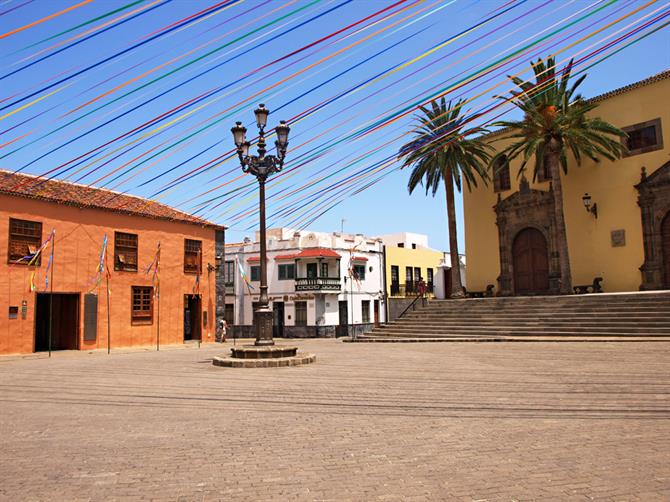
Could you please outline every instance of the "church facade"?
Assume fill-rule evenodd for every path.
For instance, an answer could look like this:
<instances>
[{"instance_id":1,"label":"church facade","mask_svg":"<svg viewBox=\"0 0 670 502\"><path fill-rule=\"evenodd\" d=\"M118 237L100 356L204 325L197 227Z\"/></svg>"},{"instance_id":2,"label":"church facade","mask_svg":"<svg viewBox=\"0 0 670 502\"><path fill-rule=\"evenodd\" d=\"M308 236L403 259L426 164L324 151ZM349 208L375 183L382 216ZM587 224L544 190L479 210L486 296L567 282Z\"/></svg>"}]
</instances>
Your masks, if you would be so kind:
<instances>
[{"instance_id":1,"label":"church facade","mask_svg":"<svg viewBox=\"0 0 670 502\"><path fill-rule=\"evenodd\" d=\"M599 105L592 113L626 131L628 152L623 158L612 162L604 159L597 163L585 159L580 167L569 157L568 175L562 174L563 202L573 285L589 285L597 278L606 292L670 289L670 101L670 70L590 99ZM488 186L481 184L470 192L464 191L465 236L468 259L467 280L470 289L483 290L491 283L497 295L557 294L560 286L559 256L563 251L557 243L553 219L553 198L549 173L542 173L534 180L530 171L524 176L518 176L520 160L515 159L499 172ZM506 141L495 141L503 135L498 131L487 138L497 150L504 148Z\"/></svg>"}]
</instances>

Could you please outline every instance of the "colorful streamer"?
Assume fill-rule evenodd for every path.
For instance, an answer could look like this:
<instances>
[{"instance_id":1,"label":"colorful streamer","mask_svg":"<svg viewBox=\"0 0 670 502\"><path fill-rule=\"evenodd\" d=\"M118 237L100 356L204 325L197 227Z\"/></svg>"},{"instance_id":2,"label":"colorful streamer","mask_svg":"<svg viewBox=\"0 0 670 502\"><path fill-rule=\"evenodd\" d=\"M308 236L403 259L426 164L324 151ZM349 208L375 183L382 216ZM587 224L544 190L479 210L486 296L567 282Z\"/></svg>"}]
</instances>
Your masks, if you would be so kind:
<instances>
[{"instance_id":1,"label":"colorful streamer","mask_svg":"<svg viewBox=\"0 0 670 502\"><path fill-rule=\"evenodd\" d=\"M158 295L158 289L160 285L160 263L161 245L159 240L157 247L156 252L152 261L145 269L145 274L147 275L152 272L152 283L154 286L155 295Z\"/></svg>"},{"instance_id":2,"label":"colorful streamer","mask_svg":"<svg viewBox=\"0 0 670 502\"><path fill-rule=\"evenodd\" d=\"M247 288L248 294L250 294L251 295L253 290L255 290L244 269L237 256L236 257L235 259L240 276Z\"/></svg>"},{"instance_id":3,"label":"colorful streamer","mask_svg":"<svg viewBox=\"0 0 670 502\"><path fill-rule=\"evenodd\" d=\"M60 16L66 13L81 7L88 4L94 0L84 0L84 1L42 18L5 33L0 35L0 40L21 32L55 18Z\"/></svg>"},{"instance_id":4,"label":"colorful streamer","mask_svg":"<svg viewBox=\"0 0 670 502\"><path fill-rule=\"evenodd\" d=\"M105 274L108 281L111 276L107 261L108 251L108 239L107 234L105 234L103 240L98 262L96 269L96 274L90 282L91 286L89 290L89 294L91 292L99 286L102 280L102 279Z\"/></svg>"}]
</instances>

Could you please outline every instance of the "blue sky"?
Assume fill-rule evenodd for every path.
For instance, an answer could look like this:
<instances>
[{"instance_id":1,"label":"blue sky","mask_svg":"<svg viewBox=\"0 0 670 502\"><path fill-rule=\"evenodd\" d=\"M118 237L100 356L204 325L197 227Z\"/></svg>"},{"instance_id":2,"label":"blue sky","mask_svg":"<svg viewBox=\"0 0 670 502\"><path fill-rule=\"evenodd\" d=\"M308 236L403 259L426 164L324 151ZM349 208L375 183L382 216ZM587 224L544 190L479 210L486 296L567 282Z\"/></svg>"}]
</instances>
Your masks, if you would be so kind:
<instances>
[{"instance_id":1,"label":"blue sky","mask_svg":"<svg viewBox=\"0 0 670 502\"><path fill-rule=\"evenodd\" d=\"M0 146L0 168L75 180L153 198L230 226L229 242L251 234L256 225L256 196L233 157L166 191L160 191L176 178L225 154L233 147L229 128L240 119L253 137L253 108L262 101L271 109L270 126L317 107L315 113L293 123L285 175L268 185L270 224L306 223L328 208L309 228L326 231L343 230L371 235L403 231L427 233L432 247L448 249L444 191L427 198L422 191L407 195L407 174L394 163L356 185L331 186L394 155L413 126L410 114L376 131L344 140L351 132L358 133L376 117L390 114L468 76L478 77L446 98L473 97L472 111L491 105L492 96L509 90L505 75L528 69L528 59L560 50L559 60L590 53L640 25L670 11L668 4L626 0L406 1L350 29L343 28L395 3L371 0L256 1L223 2L147 0L68 32L59 34L133 1L95 1L2 39L0 62ZM581 90L588 97L644 78L670 67L670 32L666 27L592 67ZM75 1L0 0L0 33L6 33L79 3ZM523 46L536 43L518 58L488 74L484 68ZM165 33L158 30L212 6L221 8ZM102 24L139 8L145 13L102 32ZM165 118L140 132L130 132L161 114ZM383 175L383 179L355 196L350 193ZM458 199L460 247L464 245L462 215ZM203 58L168 76L169 71L201 57ZM316 106L348 90L352 91L324 106ZM306 46L310 47L277 62L273 62ZM220 47L219 52L203 57L207 52ZM342 29L324 42L318 40ZM647 29L658 28L668 17ZM484 122L503 110L485 116Z\"/></svg>"}]
</instances>

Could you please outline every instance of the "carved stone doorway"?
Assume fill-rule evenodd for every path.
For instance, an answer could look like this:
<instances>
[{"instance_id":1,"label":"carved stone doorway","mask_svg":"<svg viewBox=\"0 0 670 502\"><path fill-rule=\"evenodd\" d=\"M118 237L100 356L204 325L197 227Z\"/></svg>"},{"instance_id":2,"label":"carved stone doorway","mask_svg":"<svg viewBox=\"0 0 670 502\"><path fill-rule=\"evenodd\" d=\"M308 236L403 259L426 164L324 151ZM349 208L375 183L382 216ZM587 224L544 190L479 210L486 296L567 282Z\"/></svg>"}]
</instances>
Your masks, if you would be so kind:
<instances>
[{"instance_id":1,"label":"carved stone doorway","mask_svg":"<svg viewBox=\"0 0 670 502\"><path fill-rule=\"evenodd\" d=\"M498 294L503 297L517 294L560 294L560 270L558 258L561 252L558 248L553 217L553 194L549 191L531 189L526 179L522 177L519 190L505 199L500 199L494 208L499 235L500 273L498 280Z\"/></svg>"},{"instance_id":2,"label":"carved stone doorway","mask_svg":"<svg viewBox=\"0 0 670 502\"><path fill-rule=\"evenodd\" d=\"M549 265L547 241L539 230L530 227L522 230L515 237L512 249L515 294L525 295L532 294L546 294L549 290Z\"/></svg>"},{"instance_id":3,"label":"carved stone doorway","mask_svg":"<svg viewBox=\"0 0 670 502\"><path fill-rule=\"evenodd\" d=\"M662 244L661 243L664 266L665 275L665 282L664 287L670 290L670 210L664 217L661 228Z\"/></svg>"},{"instance_id":4,"label":"carved stone doorway","mask_svg":"<svg viewBox=\"0 0 670 502\"><path fill-rule=\"evenodd\" d=\"M654 290L670 288L669 264L670 258L670 221L670 162L666 162L648 177L644 168L642 170L641 181L636 187L639 193L638 201L641 211L644 251L644 262L640 268L642 275L641 290Z\"/></svg>"}]
</instances>

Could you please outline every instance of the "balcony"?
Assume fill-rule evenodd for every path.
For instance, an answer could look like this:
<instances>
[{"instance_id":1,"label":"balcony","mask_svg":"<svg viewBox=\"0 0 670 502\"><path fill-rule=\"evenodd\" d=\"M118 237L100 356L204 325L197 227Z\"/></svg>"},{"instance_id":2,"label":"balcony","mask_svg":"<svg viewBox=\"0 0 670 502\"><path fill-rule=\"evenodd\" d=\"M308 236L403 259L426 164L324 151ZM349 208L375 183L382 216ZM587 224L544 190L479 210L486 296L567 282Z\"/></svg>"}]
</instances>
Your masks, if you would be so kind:
<instances>
[{"instance_id":1,"label":"balcony","mask_svg":"<svg viewBox=\"0 0 670 502\"><path fill-rule=\"evenodd\" d=\"M225 285L225 294L228 295L235 295L235 287L234 282L226 282Z\"/></svg>"},{"instance_id":2,"label":"balcony","mask_svg":"<svg viewBox=\"0 0 670 502\"><path fill-rule=\"evenodd\" d=\"M335 291L337 292L341 291L341 283L340 278L332 278L319 277L315 278L295 278L295 291Z\"/></svg>"}]
</instances>

